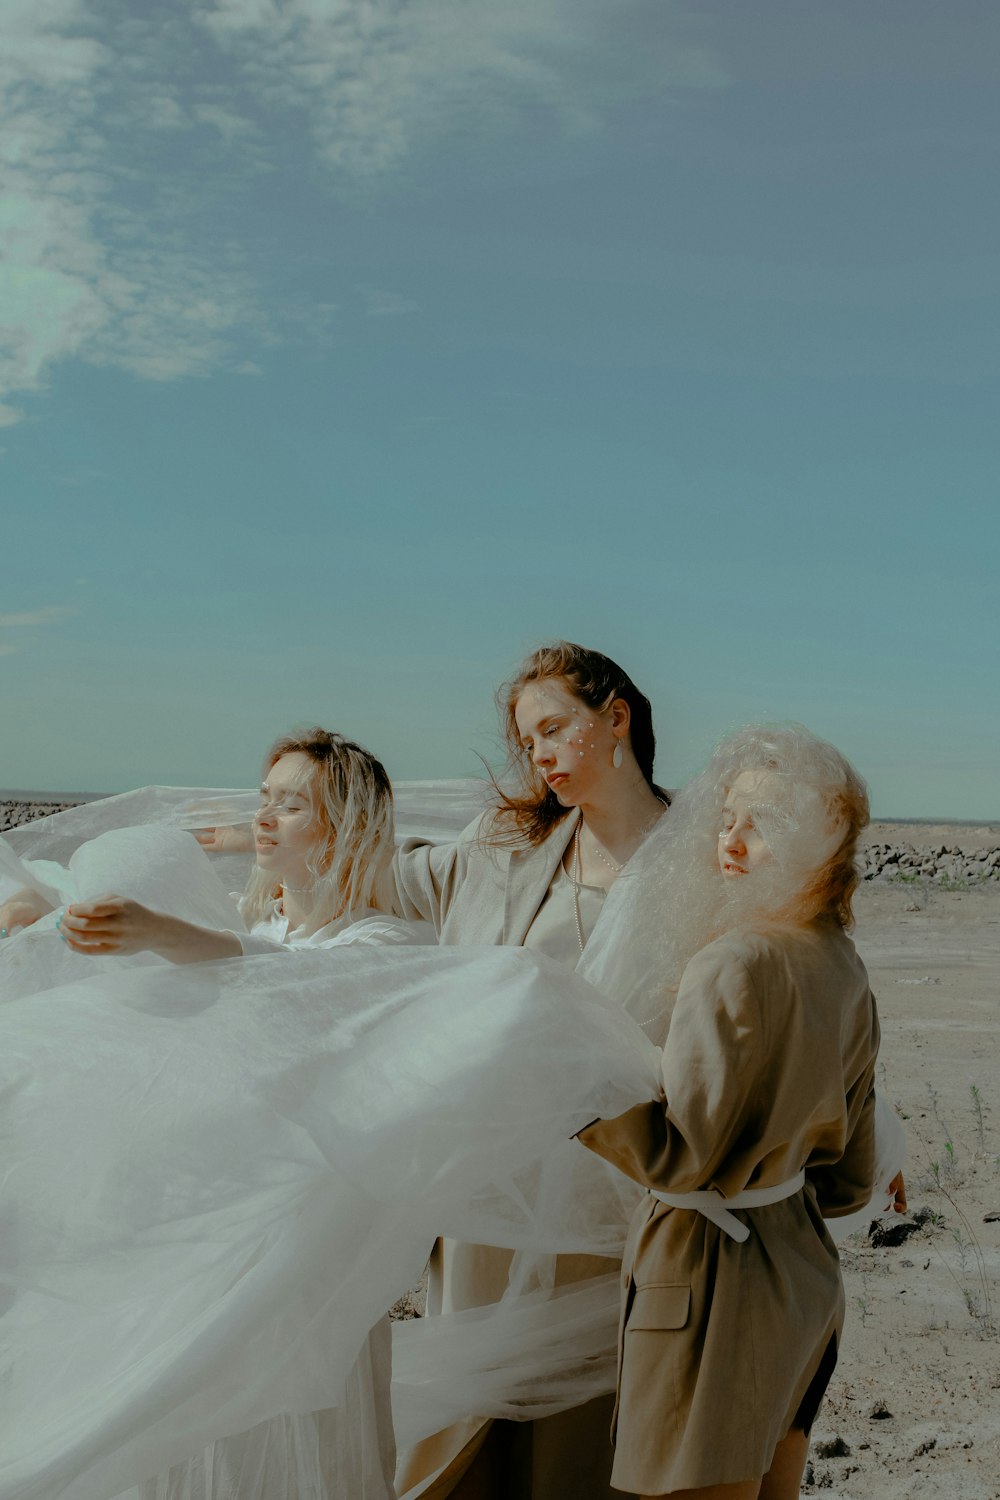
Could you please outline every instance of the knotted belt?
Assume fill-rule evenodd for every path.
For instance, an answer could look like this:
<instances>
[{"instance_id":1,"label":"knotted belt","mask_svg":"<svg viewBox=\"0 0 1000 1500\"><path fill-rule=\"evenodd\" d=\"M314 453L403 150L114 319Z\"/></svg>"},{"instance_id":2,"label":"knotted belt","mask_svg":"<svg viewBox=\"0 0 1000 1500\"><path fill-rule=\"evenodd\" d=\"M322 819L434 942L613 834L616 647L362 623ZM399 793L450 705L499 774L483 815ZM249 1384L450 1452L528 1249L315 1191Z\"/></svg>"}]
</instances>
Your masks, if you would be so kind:
<instances>
[{"instance_id":1,"label":"knotted belt","mask_svg":"<svg viewBox=\"0 0 1000 1500\"><path fill-rule=\"evenodd\" d=\"M750 1189L728 1196L723 1195L715 1189L707 1189L684 1193L673 1193L650 1190L653 1197L671 1207L699 1212L738 1242L742 1243L749 1238L749 1228L738 1219L732 1211L736 1209L747 1210L770 1205L794 1196L805 1184L805 1172L801 1169L794 1177L773 1186Z\"/></svg>"}]
</instances>

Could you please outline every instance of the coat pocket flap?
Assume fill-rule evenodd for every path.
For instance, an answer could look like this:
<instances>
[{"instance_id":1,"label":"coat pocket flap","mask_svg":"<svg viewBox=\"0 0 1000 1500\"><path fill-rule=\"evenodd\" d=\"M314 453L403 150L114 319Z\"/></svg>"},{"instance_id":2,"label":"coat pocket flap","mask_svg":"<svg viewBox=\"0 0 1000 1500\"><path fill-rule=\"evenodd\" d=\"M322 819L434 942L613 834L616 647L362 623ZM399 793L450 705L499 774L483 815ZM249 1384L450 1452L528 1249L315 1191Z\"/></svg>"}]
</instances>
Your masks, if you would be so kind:
<instances>
[{"instance_id":1,"label":"coat pocket flap","mask_svg":"<svg viewBox=\"0 0 1000 1500\"><path fill-rule=\"evenodd\" d=\"M688 1318L690 1299L690 1287L686 1283L636 1286L626 1325L626 1331L675 1329L684 1327Z\"/></svg>"}]
</instances>

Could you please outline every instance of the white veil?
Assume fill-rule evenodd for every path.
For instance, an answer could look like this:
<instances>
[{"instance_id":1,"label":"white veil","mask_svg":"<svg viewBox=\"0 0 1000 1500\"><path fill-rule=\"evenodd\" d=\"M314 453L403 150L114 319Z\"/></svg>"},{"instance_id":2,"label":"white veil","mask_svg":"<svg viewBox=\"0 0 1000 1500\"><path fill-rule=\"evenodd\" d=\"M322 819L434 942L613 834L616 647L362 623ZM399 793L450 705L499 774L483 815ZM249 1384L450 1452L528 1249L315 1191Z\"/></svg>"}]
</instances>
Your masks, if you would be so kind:
<instances>
[{"instance_id":1,"label":"white veil","mask_svg":"<svg viewBox=\"0 0 1000 1500\"><path fill-rule=\"evenodd\" d=\"M616 1113L657 1090L657 1051L630 1021L581 978L536 954L510 949L350 948L176 967L152 961L98 960L67 952L49 925L38 923L0 946L0 1144L6 1172L0 1245L0 1494L7 1500L105 1500L220 1437L249 1428L278 1412L310 1412L333 1404L372 1323L419 1278L435 1234L442 1232L535 1254L565 1248L602 1253L620 1238L620 1216L589 1221L563 1193L548 1193L550 1152L588 1155L566 1138L598 1115ZM20 831L8 841L2 895L54 854L67 864L63 895L107 882L177 913L192 897L233 926L236 912L209 859L182 828L191 794L156 791L108 801L105 832L99 803ZM138 810L152 827L127 824Z\"/></svg>"}]
</instances>

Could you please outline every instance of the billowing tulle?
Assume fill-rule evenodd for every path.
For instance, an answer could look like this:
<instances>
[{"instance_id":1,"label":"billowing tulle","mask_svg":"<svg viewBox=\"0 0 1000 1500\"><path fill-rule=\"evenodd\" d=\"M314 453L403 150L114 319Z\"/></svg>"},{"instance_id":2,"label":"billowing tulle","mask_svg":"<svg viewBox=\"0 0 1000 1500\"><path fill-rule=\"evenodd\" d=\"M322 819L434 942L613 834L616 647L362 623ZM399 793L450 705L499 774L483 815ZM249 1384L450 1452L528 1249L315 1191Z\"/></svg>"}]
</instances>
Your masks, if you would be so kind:
<instances>
[{"instance_id":1,"label":"billowing tulle","mask_svg":"<svg viewBox=\"0 0 1000 1500\"><path fill-rule=\"evenodd\" d=\"M186 966L120 964L64 954L76 977L0 1006L0 1151L8 1164L0 1270L6 1303L0 1371L0 1494L12 1500L105 1500L227 1434L242 1432L278 1412L309 1414L334 1404L373 1323L418 1278L437 1232L529 1250L605 1249L621 1232L598 1211L590 1231L582 1204L540 1191L545 1153L557 1148L591 1160L567 1137L597 1115L614 1114L657 1091L657 1051L622 1013L579 977L522 949L352 948ZM183 906L193 871L205 878L205 857L189 837L172 846L153 829L161 908ZM30 929L4 944L4 959L62 944Z\"/></svg>"},{"instance_id":2,"label":"billowing tulle","mask_svg":"<svg viewBox=\"0 0 1000 1500\"><path fill-rule=\"evenodd\" d=\"M301 1500L311 1464L294 1423L335 1403L369 1330L392 1301L418 1279L435 1234L519 1250L513 1288L496 1307L398 1326L394 1410L401 1446L466 1414L530 1417L560 1410L613 1387L617 1277L552 1290L555 1251L618 1255L639 1188L566 1138L586 1123L655 1096L671 1001L635 919L669 821L663 820L612 890L577 975L523 950L385 948L287 954L174 969L152 958L97 959L69 953L45 921L0 945L0 1149L8 1164L0 1270L6 1310L0 1322L0 1495L7 1500L105 1500L229 1434L245 1432L278 1412L294 1415L288 1453L301 1453ZM13 833L0 860L0 897L28 879L64 898L112 888L193 920L239 927L229 892L244 883L246 858L203 854L184 828L245 821L257 800L253 793L149 789L61 814ZM435 783L397 789L400 831L448 838L477 810L482 786ZM271 1500L260 1479L239 1500ZM73 866L62 878L46 860Z\"/></svg>"},{"instance_id":3,"label":"billowing tulle","mask_svg":"<svg viewBox=\"0 0 1000 1500\"><path fill-rule=\"evenodd\" d=\"M395 1324L393 1350L393 1410L396 1438L400 1451L470 1414L515 1420L534 1419L552 1415L614 1389L616 1376L616 1338L620 1312L621 1278L616 1273L556 1288L541 1288L493 1306Z\"/></svg>"}]
</instances>

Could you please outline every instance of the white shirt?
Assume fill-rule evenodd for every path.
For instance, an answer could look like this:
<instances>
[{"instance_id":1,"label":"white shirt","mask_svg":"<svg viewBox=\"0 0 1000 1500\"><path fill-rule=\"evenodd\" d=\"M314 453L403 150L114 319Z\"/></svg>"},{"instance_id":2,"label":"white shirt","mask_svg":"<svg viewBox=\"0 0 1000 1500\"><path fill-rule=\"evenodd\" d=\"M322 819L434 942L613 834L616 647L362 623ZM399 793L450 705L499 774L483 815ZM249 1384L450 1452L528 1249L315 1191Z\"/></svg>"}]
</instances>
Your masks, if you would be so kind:
<instances>
[{"instance_id":1,"label":"white shirt","mask_svg":"<svg viewBox=\"0 0 1000 1500\"><path fill-rule=\"evenodd\" d=\"M404 921L370 909L362 914L346 913L309 934L300 927L289 929L289 920L282 910L280 898L274 898L268 915L255 923L248 934L235 934L240 942L244 956L254 956L290 948L325 948L356 943L377 944L400 943L425 944L437 942L434 932L428 923Z\"/></svg>"}]
</instances>

